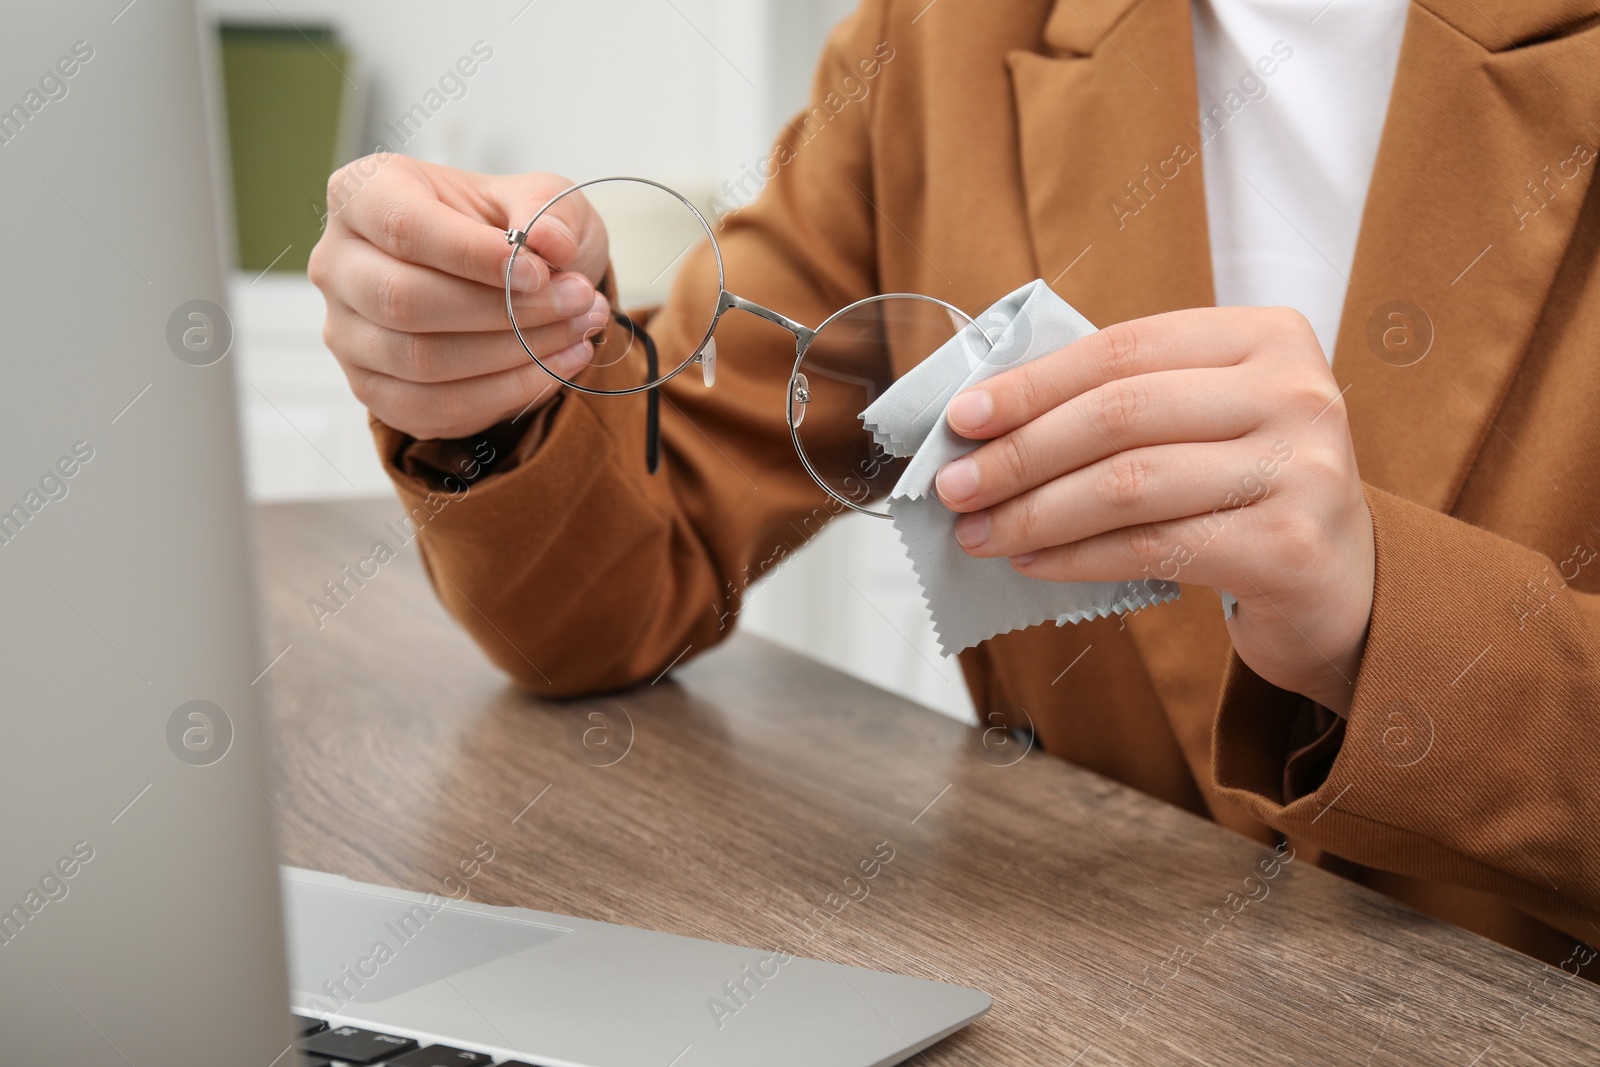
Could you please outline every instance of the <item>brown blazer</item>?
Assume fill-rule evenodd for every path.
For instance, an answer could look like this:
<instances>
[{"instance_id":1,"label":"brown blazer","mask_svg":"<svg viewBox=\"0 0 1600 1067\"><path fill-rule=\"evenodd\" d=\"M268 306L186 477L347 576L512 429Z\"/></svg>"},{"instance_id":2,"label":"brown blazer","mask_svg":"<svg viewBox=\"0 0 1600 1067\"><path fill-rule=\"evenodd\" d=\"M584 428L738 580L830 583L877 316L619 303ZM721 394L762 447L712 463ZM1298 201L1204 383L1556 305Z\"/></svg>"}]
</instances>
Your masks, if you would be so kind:
<instances>
[{"instance_id":1,"label":"brown blazer","mask_svg":"<svg viewBox=\"0 0 1600 1067\"><path fill-rule=\"evenodd\" d=\"M1264 841L1281 832L1343 874L1573 971L1589 960L1573 940L1600 941L1600 642L1600 198L1591 187L1600 139L1600 4L1595 0L1418 0L1412 5L1332 366L1342 385L1376 529L1376 585L1371 631L1347 724L1264 682L1232 656L1215 593L1190 586L1180 601L1127 618L1009 633L960 659L981 715L1031 722L1047 750ZM1213 303L1201 161L1167 162L1200 150L1189 10L1185 0L1010 0L1002 4L872 0L833 34L817 75L814 107L784 133L769 187L720 230L730 288L807 324L875 291L935 294L973 313L1037 276L1098 324ZM734 313L719 328L720 380L708 391L691 372L664 390L665 470L644 474L642 399L566 396L528 431L503 426L472 442L415 442L378 423L378 444L407 503L427 525L421 546L442 600L500 667L541 695L577 694L646 680L719 642L748 579L803 543L829 511L792 452L782 410L793 339L759 319ZM690 345L682 308L715 292L704 248L691 259L651 328L670 358ZM443 497L443 473L478 479Z\"/></svg>"}]
</instances>

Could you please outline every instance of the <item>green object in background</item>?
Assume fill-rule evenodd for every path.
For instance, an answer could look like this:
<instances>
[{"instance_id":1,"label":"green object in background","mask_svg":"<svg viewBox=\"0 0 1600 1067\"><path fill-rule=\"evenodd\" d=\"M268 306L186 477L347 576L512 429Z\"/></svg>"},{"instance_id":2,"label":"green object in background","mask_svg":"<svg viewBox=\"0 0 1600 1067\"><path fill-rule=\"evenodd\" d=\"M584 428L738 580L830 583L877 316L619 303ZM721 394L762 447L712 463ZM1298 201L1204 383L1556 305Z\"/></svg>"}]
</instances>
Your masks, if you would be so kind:
<instances>
[{"instance_id":1,"label":"green object in background","mask_svg":"<svg viewBox=\"0 0 1600 1067\"><path fill-rule=\"evenodd\" d=\"M328 29L262 27L225 24L220 27L229 132L239 268L246 271L304 272L311 249L320 236L326 205L326 183L341 154L341 119L347 108L349 54Z\"/></svg>"}]
</instances>

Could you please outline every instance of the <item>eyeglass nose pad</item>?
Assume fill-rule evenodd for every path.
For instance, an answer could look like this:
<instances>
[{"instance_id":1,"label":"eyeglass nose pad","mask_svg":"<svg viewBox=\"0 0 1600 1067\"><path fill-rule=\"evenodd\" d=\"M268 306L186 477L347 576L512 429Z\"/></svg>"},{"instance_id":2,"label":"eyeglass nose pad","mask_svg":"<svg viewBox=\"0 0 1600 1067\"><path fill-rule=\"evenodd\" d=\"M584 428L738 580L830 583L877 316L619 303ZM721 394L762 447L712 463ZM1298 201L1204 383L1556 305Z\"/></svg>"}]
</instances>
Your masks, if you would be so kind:
<instances>
[{"instance_id":1,"label":"eyeglass nose pad","mask_svg":"<svg viewBox=\"0 0 1600 1067\"><path fill-rule=\"evenodd\" d=\"M701 365L704 385L709 388L714 384L716 373L716 365L717 355L715 338L710 338L695 358Z\"/></svg>"},{"instance_id":2,"label":"eyeglass nose pad","mask_svg":"<svg viewBox=\"0 0 1600 1067\"><path fill-rule=\"evenodd\" d=\"M809 389L809 383L804 373L796 373L791 383L791 403L790 408L792 415L791 424L794 428L798 429L804 420L807 405L811 402L811 395Z\"/></svg>"}]
</instances>

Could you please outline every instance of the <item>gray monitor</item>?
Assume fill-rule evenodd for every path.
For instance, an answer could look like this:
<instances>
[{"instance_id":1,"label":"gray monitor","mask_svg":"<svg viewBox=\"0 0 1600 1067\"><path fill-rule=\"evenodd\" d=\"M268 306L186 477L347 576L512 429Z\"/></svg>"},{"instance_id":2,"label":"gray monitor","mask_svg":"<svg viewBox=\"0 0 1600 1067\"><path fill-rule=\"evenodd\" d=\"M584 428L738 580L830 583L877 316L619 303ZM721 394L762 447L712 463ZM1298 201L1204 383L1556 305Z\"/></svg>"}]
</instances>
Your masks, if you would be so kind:
<instances>
[{"instance_id":1,"label":"gray monitor","mask_svg":"<svg viewBox=\"0 0 1600 1067\"><path fill-rule=\"evenodd\" d=\"M0 1060L81 1066L269 1064L287 1047L286 985L258 677L270 657L252 626L254 598L224 294L222 244L196 15L188 1L10 4L0 51L0 237L3 259L0 413L0 783Z\"/></svg>"}]
</instances>

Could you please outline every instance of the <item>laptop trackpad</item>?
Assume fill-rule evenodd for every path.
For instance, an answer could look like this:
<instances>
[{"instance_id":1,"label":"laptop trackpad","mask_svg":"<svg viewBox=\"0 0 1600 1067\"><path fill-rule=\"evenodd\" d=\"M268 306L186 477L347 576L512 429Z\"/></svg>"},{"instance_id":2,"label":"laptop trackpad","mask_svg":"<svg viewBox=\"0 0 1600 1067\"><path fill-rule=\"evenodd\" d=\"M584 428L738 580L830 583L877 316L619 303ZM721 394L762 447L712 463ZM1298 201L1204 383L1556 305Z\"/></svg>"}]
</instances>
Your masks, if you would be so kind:
<instances>
[{"instance_id":1,"label":"laptop trackpad","mask_svg":"<svg viewBox=\"0 0 1600 1067\"><path fill-rule=\"evenodd\" d=\"M566 935L565 929L464 909L443 897L431 896L417 901L397 899L353 889L333 888L284 878L283 889L292 990L315 996L322 1011L336 1011L341 1003L375 1003Z\"/></svg>"}]
</instances>

